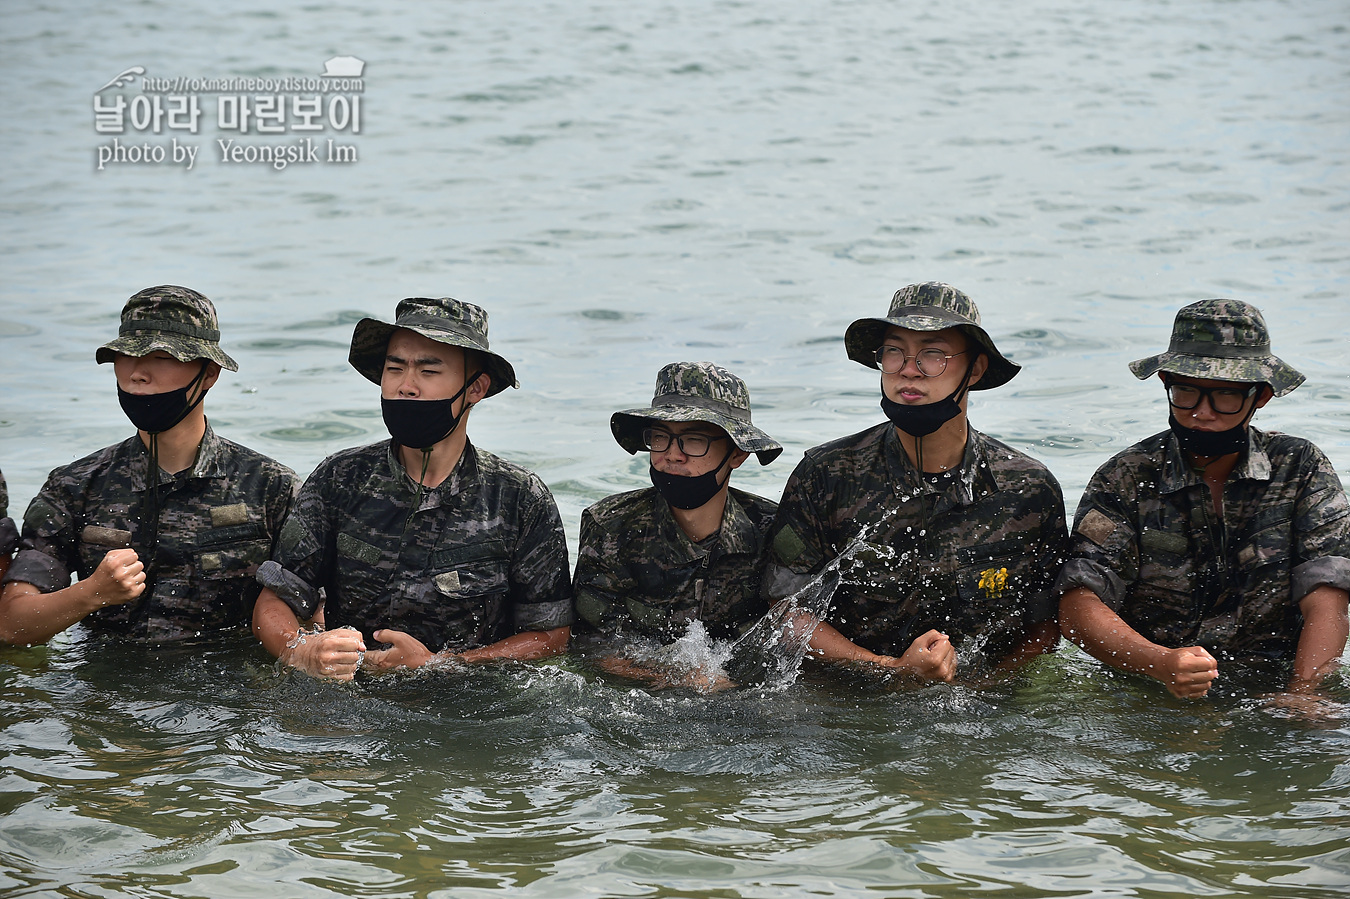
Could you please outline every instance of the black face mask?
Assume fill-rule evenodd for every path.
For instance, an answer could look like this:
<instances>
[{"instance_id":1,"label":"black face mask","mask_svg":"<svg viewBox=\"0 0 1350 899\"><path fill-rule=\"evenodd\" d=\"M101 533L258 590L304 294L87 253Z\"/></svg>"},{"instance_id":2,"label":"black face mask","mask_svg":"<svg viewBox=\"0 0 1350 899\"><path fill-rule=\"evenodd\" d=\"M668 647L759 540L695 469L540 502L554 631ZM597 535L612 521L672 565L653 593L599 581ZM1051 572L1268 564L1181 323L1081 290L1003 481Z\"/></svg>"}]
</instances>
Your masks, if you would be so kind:
<instances>
[{"instance_id":1,"label":"black face mask","mask_svg":"<svg viewBox=\"0 0 1350 899\"><path fill-rule=\"evenodd\" d=\"M451 434L458 426L470 406L466 403L457 416L453 409L454 404L484 372L480 371L465 382L464 386L451 398L436 400L400 399L381 399L383 421L395 442L413 449L427 450Z\"/></svg>"},{"instance_id":2,"label":"black face mask","mask_svg":"<svg viewBox=\"0 0 1350 899\"><path fill-rule=\"evenodd\" d=\"M159 434L172 428L180 422L203 400L208 390L203 389L194 401L188 403L188 394L203 380L209 363L203 361L201 369L195 379L183 388L162 393L145 395L131 394L118 387L119 402L125 414L136 428L150 434Z\"/></svg>"},{"instance_id":3,"label":"black face mask","mask_svg":"<svg viewBox=\"0 0 1350 899\"><path fill-rule=\"evenodd\" d=\"M1169 427L1176 436L1181 447L1185 451L1197 456L1212 458L1243 451L1248 447L1247 424L1251 416L1245 417L1242 423L1230 429L1222 431L1205 431L1188 428L1180 424L1174 415L1169 415Z\"/></svg>"},{"instance_id":4,"label":"black face mask","mask_svg":"<svg viewBox=\"0 0 1350 899\"><path fill-rule=\"evenodd\" d=\"M947 422L961 413L961 407L955 398L956 394L934 403L923 405L906 405L891 400L883 393L880 405L888 419L901 430L915 437L923 437L935 432Z\"/></svg>"},{"instance_id":5,"label":"black face mask","mask_svg":"<svg viewBox=\"0 0 1350 899\"><path fill-rule=\"evenodd\" d=\"M707 503L727 482L718 482L717 475L730 457L732 450L728 449L727 454L716 469L697 476L681 476L664 473L649 465L649 474L654 486L671 507L683 510L690 510L698 508Z\"/></svg>"},{"instance_id":6,"label":"black face mask","mask_svg":"<svg viewBox=\"0 0 1350 899\"><path fill-rule=\"evenodd\" d=\"M883 385L880 404L887 418L899 429L916 438L931 435L962 412L958 399L965 394L969 377L973 367L973 360L968 366L959 386L951 395L934 403L919 405L909 405L896 402L886 396Z\"/></svg>"}]
</instances>

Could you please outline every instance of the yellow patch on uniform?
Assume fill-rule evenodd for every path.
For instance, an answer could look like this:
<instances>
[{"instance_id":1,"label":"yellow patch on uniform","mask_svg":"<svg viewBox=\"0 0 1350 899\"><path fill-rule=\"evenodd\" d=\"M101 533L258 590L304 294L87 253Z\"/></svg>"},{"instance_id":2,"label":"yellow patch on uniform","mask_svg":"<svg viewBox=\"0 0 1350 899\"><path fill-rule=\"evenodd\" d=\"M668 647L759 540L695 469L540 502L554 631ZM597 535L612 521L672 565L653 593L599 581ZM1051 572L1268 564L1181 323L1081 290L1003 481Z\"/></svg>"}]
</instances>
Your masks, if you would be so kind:
<instances>
[{"instance_id":1,"label":"yellow patch on uniform","mask_svg":"<svg viewBox=\"0 0 1350 899\"><path fill-rule=\"evenodd\" d=\"M222 555L217 552L211 552L202 554L200 563L201 569L205 572L211 572L220 570L223 566Z\"/></svg>"},{"instance_id":2,"label":"yellow patch on uniform","mask_svg":"<svg viewBox=\"0 0 1350 899\"><path fill-rule=\"evenodd\" d=\"M978 588L984 592L987 597L994 598L1000 597L1006 588L1008 580L1008 572L1005 566L998 569L988 569L980 573Z\"/></svg>"},{"instance_id":3,"label":"yellow patch on uniform","mask_svg":"<svg viewBox=\"0 0 1350 899\"><path fill-rule=\"evenodd\" d=\"M1077 525L1076 532L1087 538L1099 546L1105 546L1105 542L1115 530L1118 525L1098 510L1094 509L1089 511Z\"/></svg>"},{"instance_id":4,"label":"yellow patch on uniform","mask_svg":"<svg viewBox=\"0 0 1350 899\"><path fill-rule=\"evenodd\" d=\"M244 502L230 505L211 508L212 527L224 527L240 525L248 522L248 508Z\"/></svg>"},{"instance_id":5,"label":"yellow patch on uniform","mask_svg":"<svg viewBox=\"0 0 1350 899\"><path fill-rule=\"evenodd\" d=\"M459 590L461 586L460 579L458 571L451 571L434 576L434 580L436 587L443 593L451 593Z\"/></svg>"}]
</instances>

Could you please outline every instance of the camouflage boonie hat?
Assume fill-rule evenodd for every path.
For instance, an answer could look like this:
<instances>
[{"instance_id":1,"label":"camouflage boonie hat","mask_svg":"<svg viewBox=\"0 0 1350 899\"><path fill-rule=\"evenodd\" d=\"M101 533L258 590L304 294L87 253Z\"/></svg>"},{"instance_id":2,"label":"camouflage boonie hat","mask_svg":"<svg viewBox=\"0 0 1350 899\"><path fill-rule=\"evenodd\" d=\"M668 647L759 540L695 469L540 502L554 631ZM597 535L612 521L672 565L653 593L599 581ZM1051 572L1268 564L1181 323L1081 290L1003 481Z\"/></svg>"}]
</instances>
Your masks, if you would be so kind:
<instances>
[{"instance_id":1,"label":"camouflage boonie hat","mask_svg":"<svg viewBox=\"0 0 1350 899\"><path fill-rule=\"evenodd\" d=\"M615 412L611 418L611 430L618 444L631 454L645 449L641 437L642 431L653 422L708 422L724 429L737 447L743 451L756 454L761 465L766 465L782 453L783 448L766 433L752 424L749 392L745 382L722 367L706 362L680 362L666 365L658 373L651 407Z\"/></svg>"},{"instance_id":2,"label":"camouflage boonie hat","mask_svg":"<svg viewBox=\"0 0 1350 899\"><path fill-rule=\"evenodd\" d=\"M846 350L850 359L873 369L879 369L874 352L881 346L888 328L894 326L912 330L931 332L956 327L983 350L989 359L988 368L980 381L970 386L971 390L991 389L1007 383L1019 372L1020 366L1002 355L981 325L980 313L972 300L965 294L951 285L939 282L908 285L895 293L886 318L866 318L855 321L848 327L845 337Z\"/></svg>"},{"instance_id":3,"label":"camouflage boonie hat","mask_svg":"<svg viewBox=\"0 0 1350 899\"><path fill-rule=\"evenodd\" d=\"M510 387L519 387L512 365L504 358L489 350L487 312L479 306L450 298L405 298L396 306L396 321L390 324L369 318L360 320L354 330L348 359L355 369L372 382L380 384L390 335L398 328L406 329L443 344L477 351L484 359L484 367L492 381L486 396L492 396Z\"/></svg>"},{"instance_id":4,"label":"camouflage boonie hat","mask_svg":"<svg viewBox=\"0 0 1350 899\"><path fill-rule=\"evenodd\" d=\"M212 361L231 371L238 371L238 364L219 348L220 335L216 311L211 301L200 293L184 287L164 285L139 291L129 299L122 310L119 337L98 348L95 358L99 364L112 362L118 353L139 358L157 351L165 351L179 361L188 362L204 359Z\"/></svg>"},{"instance_id":5,"label":"camouflage boonie hat","mask_svg":"<svg viewBox=\"0 0 1350 899\"><path fill-rule=\"evenodd\" d=\"M1276 398L1288 394L1305 381L1304 376L1271 353L1268 329L1260 311L1249 303L1230 299L1211 299L1193 303L1181 309L1175 318L1168 352L1129 363L1136 378L1145 379L1161 371L1199 379L1269 384Z\"/></svg>"}]
</instances>

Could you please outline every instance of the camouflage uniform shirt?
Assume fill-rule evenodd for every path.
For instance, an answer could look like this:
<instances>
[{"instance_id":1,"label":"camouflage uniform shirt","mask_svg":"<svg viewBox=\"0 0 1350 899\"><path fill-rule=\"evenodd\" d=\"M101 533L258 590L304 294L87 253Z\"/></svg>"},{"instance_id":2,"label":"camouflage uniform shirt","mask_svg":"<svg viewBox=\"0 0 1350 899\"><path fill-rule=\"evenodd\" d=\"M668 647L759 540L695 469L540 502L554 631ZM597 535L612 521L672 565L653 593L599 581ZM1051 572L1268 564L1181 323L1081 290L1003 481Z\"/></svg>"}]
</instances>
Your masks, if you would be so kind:
<instances>
[{"instance_id":1,"label":"camouflage uniform shirt","mask_svg":"<svg viewBox=\"0 0 1350 899\"><path fill-rule=\"evenodd\" d=\"M258 588L254 579L258 566L267 559L300 482L293 471L269 458L216 435L208 424L193 466L175 475L160 471L158 545L151 551L142 517L146 510L149 455L138 435L53 471L25 514L20 550L4 580L28 582L46 594L69 586L72 572L80 579L88 578L111 548L132 547L151 570L151 588L130 603L101 609L82 619L92 630L154 641L176 640L249 623Z\"/></svg>"},{"instance_id":2,"label":"camouflage uniform shirt","mask_svg":"<svg viewBox=\"0 0 1350 899\"><path fill-rule=\"evenodd\" d=\"M794 594L836 557L840 557L841 583L825 619L853 642L875 653L898 656L930 628L946 633L967 661L996 662L1018 646L1029 627L1056 616L1050 591L1067 540L1062 493L1053 475L1039 462L971 428L961 467L934 483L914 469L891 423L885 423L808 451L787 484L772 533L770 562L765 577L766 592L775 600Z\"/></svg>"},{"instance_id":3,"label":"camouflage uniform shirt","mask_svg":"<svg viewBox=\"0 0 1350 899\"><path fill-rule=\"evenodd\" d=\"M1248 450L1225 484L1222 521L1215 515L1209 488L1187 462L1170 430L1149 438L1112 458L1095 473L1078 507L1069 557L1056 586L1060 592L1087 587L1146 639L1171 648L1200 644L1216 655L1249 659L1292 659L1301 625L1298 601L1320 583L1350 589L1350 508L1336 473L1319 449L1305 439L1249 428Z\"/></svg>"},{"instance_id":4,"label":"camouflage uniform shirt","mask_svg":"<svg viewBox=\"0 0 1350 899\"><path fill-rule=\"evenodd\" d=\"M574 583L578 614L598 631L642 634L669 642L679 637L693 618L702 621L713 636L724 638L736 635L742 627L763 615L768 605L758 596L767 533L778 504L733 488L729 490L719 532L709 541L694 543L678 525L667 503L655 487L610 496L585 510L581 520L580 547Z\"/></svg>"},{"instance_id":5,"label":"camouflage uniform shirt","mask_svg":"<svg viewBox=\"0 0 1350 899\"><path fill-rule=\"evenodd\" d=\"M312 617L322 604L326 628L353 626L369 638L375 629L390 628L409 633L434 652L485 646L522 631L543 631L572 624L573 609L566 544L559 514L548 488L533 474L467 443L457 466L440 486L424 491L418 509L412 511L418 488L396 456L392 440L337 453L322 462L306 482L279 539L273 562L260 571L259 581L278 594L302 620Z\"/></svg>"},{"instance_id":6,"label":"camouflage uniform shirt","mask_svg":"<svg viewBox=\"0 0 1350 899\"><path fill-rule=\"evenodd\" d=\"M18 531L14 522L8 515L8 495L7 486L2 473L0 473L0 560L8 559L14 552L18 545Z\"/></svg>"}]
</instances>

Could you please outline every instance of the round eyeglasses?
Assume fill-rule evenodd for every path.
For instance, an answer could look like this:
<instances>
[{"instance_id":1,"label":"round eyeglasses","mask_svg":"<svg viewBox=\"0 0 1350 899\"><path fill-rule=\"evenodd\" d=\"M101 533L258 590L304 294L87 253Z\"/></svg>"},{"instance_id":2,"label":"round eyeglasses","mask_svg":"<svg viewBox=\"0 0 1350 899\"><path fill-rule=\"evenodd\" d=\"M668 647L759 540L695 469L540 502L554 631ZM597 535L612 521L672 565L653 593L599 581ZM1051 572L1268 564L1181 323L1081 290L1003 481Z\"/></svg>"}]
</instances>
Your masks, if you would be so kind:
<instances>
[{"instance_id":1,"label":"round eyeglasses","mask_svg":"<svg viewBox=\"0 0 1350 899\"><path fill-rule=\"evenodd\" d=\"M898 346L884 345L875 350L875 358L882 372L888 374L897 373L904 369L910 358L915 358L918 370L926 377L938 377L944 373L949 359L963 354L967 351L947 355L939 348L926 348L911 356Z\"/></svg>"},{"instance_id":2,"label":"round eyeglasses","mask_svg":"<svg viewBox=\"0 0 1350 899\"><path fill-rule=\"evenodd\" d=\"M1192 410L1198 407L1202 399L1207 399L1213 412L1219 414L1235 414L1242 411L1248 399L1256 393L1261 385L1254 384L1246 388L1214 387L1203 387L1196 385L1176 382L1169 379L1164 382L1169 401L1173 407L1184 410Z\"/></svg>"},{"instance_id":3,"label":"round eyeglasses","mask_svg":"<svg viewBox=\"0 0 1350 899\"><path fill-rule=\"evenodd\" d=\"M687 456L696 458L704 456L709 452L712 442L729 439L729 435L720 435L716 436L699 433L688 433L676 435L664 430L648 428L643 430L641 436L642 444L646 450L653 452L666 452L674 441L679 447L680 452Z\"/></svg>"}]
</instances>

